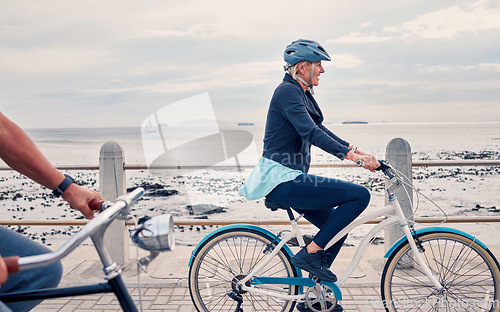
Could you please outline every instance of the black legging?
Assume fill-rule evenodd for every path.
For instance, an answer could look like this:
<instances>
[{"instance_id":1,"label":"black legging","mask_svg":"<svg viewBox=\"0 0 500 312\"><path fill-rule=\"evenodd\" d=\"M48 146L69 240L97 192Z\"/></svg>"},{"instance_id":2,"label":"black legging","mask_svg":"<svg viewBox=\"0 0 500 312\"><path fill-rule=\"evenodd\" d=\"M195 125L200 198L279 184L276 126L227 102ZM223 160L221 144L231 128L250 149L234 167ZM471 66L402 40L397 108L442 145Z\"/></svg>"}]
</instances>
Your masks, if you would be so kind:
<instances>
[{"instance_id":1,"label":"black legging","mask_svg":"<svg viewBox=\"0 0 500 312\"><path fill-rule=\"evenodd\" d=\"M333 237L361 214L368 205L370 200L370 191L363 186L341 180L306 174L302 174L293 180L282 183L266 196L270 200L276 203L289 206L299 213L303 213L305 218L320 229L313 240L319 247L324 248ZM347 237L347 235L328 249L330 266L338 253L343 243Z\"/></svg>"}]
</instances>

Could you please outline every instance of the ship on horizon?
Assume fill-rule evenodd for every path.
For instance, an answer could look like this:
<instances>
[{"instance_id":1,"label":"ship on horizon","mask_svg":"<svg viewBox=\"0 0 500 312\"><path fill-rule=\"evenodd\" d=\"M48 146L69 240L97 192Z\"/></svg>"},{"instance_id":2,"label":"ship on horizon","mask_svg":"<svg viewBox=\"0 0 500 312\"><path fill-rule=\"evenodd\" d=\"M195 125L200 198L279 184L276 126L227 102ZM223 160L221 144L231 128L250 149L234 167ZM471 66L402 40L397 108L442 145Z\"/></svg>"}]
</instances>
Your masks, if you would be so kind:
<instances>
[{"instance_id":1,"label":"ship on horizon","mask_svg":"<svg viewBox=\"0 0 500 312\"><path fill-rule=\"evenodd\" d=\"M342 122L342 124L368 124L368 122L364 121L346 121Z\"/></svg>"}]
</instances>

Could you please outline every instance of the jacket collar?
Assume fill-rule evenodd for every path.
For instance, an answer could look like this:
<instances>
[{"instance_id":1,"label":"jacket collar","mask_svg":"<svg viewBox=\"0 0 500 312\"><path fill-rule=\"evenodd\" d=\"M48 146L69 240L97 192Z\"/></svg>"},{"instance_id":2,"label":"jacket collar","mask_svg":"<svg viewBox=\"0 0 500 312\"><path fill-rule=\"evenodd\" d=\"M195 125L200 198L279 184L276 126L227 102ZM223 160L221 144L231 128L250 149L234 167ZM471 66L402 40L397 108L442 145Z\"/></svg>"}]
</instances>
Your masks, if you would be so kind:
<instances>
[{"instance_id":1,"label":"jacket collar","mask_svg":"<svg viewBox=\"0 0 500 312\"><path fill-rule=\"evenodd\" d=\"M286 72L284 79L282 81L291 83L297 86L304 94L306 106L306 108L310 113L319 117L322 119L322 114L317 103L310 92L308 91L304 92L302 87L299 82L295 80L292 76L287 73Z\"/></svg>"}]
</instances>

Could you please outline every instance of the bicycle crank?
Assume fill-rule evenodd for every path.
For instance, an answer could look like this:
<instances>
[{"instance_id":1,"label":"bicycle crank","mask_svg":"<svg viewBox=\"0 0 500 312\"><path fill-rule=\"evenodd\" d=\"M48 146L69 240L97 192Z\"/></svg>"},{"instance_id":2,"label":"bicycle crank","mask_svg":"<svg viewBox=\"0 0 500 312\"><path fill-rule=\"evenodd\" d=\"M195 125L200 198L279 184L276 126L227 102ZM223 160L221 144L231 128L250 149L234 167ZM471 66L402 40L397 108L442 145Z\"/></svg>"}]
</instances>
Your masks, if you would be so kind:
<instances>
[{"instance_id":1,"label":"bicycle crank","mask_svg":"<svg viewBox=\"0 0 500 312\"><path fill-rule=\"evenodd\" d=\"M337 305L337 301L335 297L334 293L331 287L317 283L316 285L308 289L305 295L305 305L311 310L315 312L329 312L334 311Z\"/></svg>"}]
</instances>

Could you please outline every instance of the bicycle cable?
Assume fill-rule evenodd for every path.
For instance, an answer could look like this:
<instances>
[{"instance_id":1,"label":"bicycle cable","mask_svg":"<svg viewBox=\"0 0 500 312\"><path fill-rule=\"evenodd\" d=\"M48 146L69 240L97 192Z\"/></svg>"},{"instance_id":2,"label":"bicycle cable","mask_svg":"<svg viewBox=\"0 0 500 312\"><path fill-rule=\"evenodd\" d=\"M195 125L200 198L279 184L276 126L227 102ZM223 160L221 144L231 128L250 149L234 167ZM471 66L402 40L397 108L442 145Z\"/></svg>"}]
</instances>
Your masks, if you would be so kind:
<instances>
[{"instance_id":1,"label":"bicycle cable","mask_svg":"<svg viewBox=\"0 0 500 312\"><path fill-rule=\"evenodd\" d=\"M140 311L142 312L143 310L142 295L141 282L141 278L140 278L142 270L144 270L139 260L139 248L136 244L136 249L137 269L138 289ZM135 229L139 228L138 227L138 223L137 218L132 215L128 217L134 221Z\"/></svg>"},{"instance_id":2,"label":"bicycle cable","mask_svg":"<svg viewBox=\"0 0 500 312\"><path fill-rule=\"evenodd\" d=\"M448 219L448 216L444 210L440 206L427 196L421 192L414 186L412 181L405 175L402 172L391 166L395 173L397 178L398 177L400 182L407 186L415 192L416 196L416 206L410 201L410 207L412 211L412 214L406 218L406 221L412 223L418 223L411 219L416 215L420 205L420 195L424 197L428 201L442 212L444 216L444 220L437 224L438 225L445 223ZM408 190L404 188L406 195L410 198ZM420 224L426 224L421 222L417 222ZM415 206L415 210L414 207Z\"/></svg>"}]
</instances>

